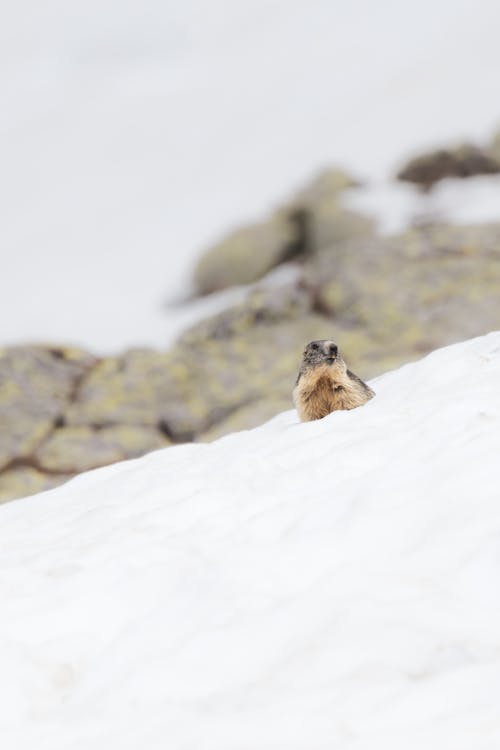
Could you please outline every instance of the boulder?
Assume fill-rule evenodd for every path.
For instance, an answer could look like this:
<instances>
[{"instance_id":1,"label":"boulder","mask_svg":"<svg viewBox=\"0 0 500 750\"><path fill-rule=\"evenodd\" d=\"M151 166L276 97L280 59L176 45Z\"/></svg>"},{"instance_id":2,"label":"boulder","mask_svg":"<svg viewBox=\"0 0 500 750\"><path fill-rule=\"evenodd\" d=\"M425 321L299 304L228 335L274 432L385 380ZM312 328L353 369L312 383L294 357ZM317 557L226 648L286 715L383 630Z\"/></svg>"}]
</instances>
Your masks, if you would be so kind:
<instances>
[{"instance_id":1,"label":"boulder","mask_svg":"<svg viewBox=\"0 0 500 750\"><path fill-rule=\"evenodd\" d=\"M293 279L277 274L254 286L244 301L206 319L185 332L167 353L138 348L117 356L98 360L83 351L52 347L16 347L0 350L0 501L50 488L78 472L144 453L174 443L195 440L210 441L230 431L252 428L292 405L291 396L304 345L312 339L331 338L337 340L349 366L365 380L437 347L498 328L498 297L500 286L500 224L470 226L424 225L392 237L377 236L370 223L342 235L340 222L329 218L347 216L336 197L341 178L319 178L280 211L301 213L307 244Z\"/></svg>"},{"instance_id":2,"label":"boulder","mask_svg":"<svg viewBox=\"0 0 500 750\"><path fill-rule=\"evenodd\" d=\"M500 156L496 158L494 154L470 144L463 144L453 149L441 149L420 155L410 160L397 174L397 180L412 182L416 184L426 191L431 189L435 183L445 178L453 177L458 178L466 178L476 175L495 174L500 172Z\"/></svg>"},{"instance_id":3,"label":"boulder","mask_svg":"<svg viewBox=\"0 0 500 750\"><path fill-rule=\"evenodd\" d=\"M32 467L28 466L17 466L0 473L0 503L27 496L50 489L68 480L70 476L56 475L58 476L47 475Z\"/></svg>"},{"instance_id":4,"label":"boulder","mask_svg":"<svg viewBox=\"0 0 500 750\"><path fill-rule=\"evenodd\" d=\"M165 435L177 442L191 440L197 432L202 430L209 420L209 409L197 392L193 380L200 367L195 354L187 352L175 346L169 354L152 350L131 350L120 356L103 360L83 381L73 402L66 411L65 421L68 426L90 426L99 428L120 425L140 425L158 429Z\"/></svg>"},{"instance_id":5,"label":"boulder","mask_svg":"<svg viewBox=\"0 0 500 750\"><path fill-rule=\"evenodd\" d=\"M263 284L252 290L242 302L227 309L193 326L179 338L179 346L186 348L198 347L208 340L220 340L245 335L254 327L264 327L288 321L292 321L310 313L312 300L309 291L294 281L280 286L267 286Z\"/></svg>"},{"instance_id":6,"label":"boulder","mask_svg":"<svg viewBox=\"0 0 500 750\"><path fill-rule=\"evenodd\" d=\"M296 259L302 259L323 246L331 247L336 243L351 237L365 236L374 232L374 224L369 218L343 208L340 201L341 193L348 188L358 186L358 182L342 170L330 169L322 173L285 203L265 220L242 228L232 233L208 250L199 260L194 273L195 286L199 294L206 294L232 286L249 284L258 280L279 264Z\"/></svg>"},{"instance_id":7,"label":"boulder","mask_svg":"<svg viewBox=\"0 0 500 750\"><path fill-rule=\"evenodd\" d=\"M262 398L237 409L227 418L214 426L202 434L197 440L203 442L209 442L219 438L229 433L251 429L260 425L267 421L281 412L293 408L290 388L290 394L286 397ZM297 371L299 364L299 356L297 359Z\"/></svg>"},{"instance_id":8,"label":"boulder","mask_svg":"<svg viewBox=\"0 0 500 750\"><path fill-rule=\"evenodd\" d=\"M367 369L390 366L414 358L422 353L463 338L483 334L498 327L498 297L500 286L500 225L458 227L444 226L416 228L392 238L376 238L346 245L336 251L335 256L325 253L312 260L304 272L304 282L315 296L317 308L325 314L332 316L340 336L349 344L354 332L359 332L363 348L362 359L368 358Z\"/></svg>"},{"instance_id":9,"label":"boulder","mask_svg":"<svg viewBox=\"0 0 500 750\"><path fill-rule=\"evenodd\" d=\"M61 418L79 380L95 363L95 359L85 352L75 349L39 347L12 347L0 349L0 423L2 427L0 434L0 468L5 467L12 461L29 457L41 441L46 437Z\"/></svg>"},{"instance_id":10,"label":"boulder","mask_svg":"<svg viewBox=\"0 0 500 750\"><path fill-rule=\"evenodd\" d=\"M375 233L375 223L370 217L345 209L342 203L342 194L346 189L360 186L360 182L341 170L330 169L322 172L307 185L296 193L280 210L285 215L295 217L301 224L302 244L307 250L306 257L326 248L333 252L338 245L352 239L371 236Z\"/></svg>"},{"instance_id":11,"label":"boulder","mask_svg":"<svg viewBox=\"0 0 500 750\"><path fill-rule=\"evenodd\" d=\"M231 233L203 254L194 270L194 280L198 294L205 295L232 286L249 284L263 277L266 273L286 259L293 257L299 252L299 236L296 225L285 216L275 215L263 222L243 227Z\"/></svg>"},{"instance_id":12,"label":"boulder","mask_svg":"<svg viewBox=\"0 0 500 750\"><path fill-rule=\"evenodd\" d=\"M76 398L64 416L68 425L102 427L122 424L143 425L158 428L176 443L191 440L221 421L244 405L266 396L289 397L304 340L325 334L325 320L311 310L312 298L307 291L292 285L281 288L257 289L244 302L194 326L181 337L176 345L166 354L148 350L132 351L122 356L101 362L81 384Z\"/></svg>"},{"instance_id":13,"label":"boulder","mask_svg":"<svg viewBox=\"0 0 500 750\"><path fill-rule=\"evenodd\" d=\"M63 427L55 430L38 448L33 458L38 468L45 472L74 474L121 460L140 456L152 450L164 447L169 444L168 439L156 429L148 427L133 425L119 425L98 430L89 427Z\"/></svg>"}]
</instances>

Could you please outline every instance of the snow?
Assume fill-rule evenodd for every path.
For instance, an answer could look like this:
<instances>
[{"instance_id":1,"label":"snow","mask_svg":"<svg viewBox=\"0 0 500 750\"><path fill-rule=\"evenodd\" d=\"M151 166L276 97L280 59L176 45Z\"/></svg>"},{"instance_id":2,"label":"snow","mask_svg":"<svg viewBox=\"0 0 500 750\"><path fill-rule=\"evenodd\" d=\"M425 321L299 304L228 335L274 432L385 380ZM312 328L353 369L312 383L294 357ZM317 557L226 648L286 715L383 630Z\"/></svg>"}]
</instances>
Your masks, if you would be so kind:
<instances>
[{"instance_id":1,"label":"snow","mask_svg":"<svg viewBox=\"0 0 500 750\"><path fill-rule=\"evenodd\" d=\"M260 217L325 165L338 163L379 184L387 180L399 161L417 149L467 137L484 143L499 124L498 90L500 5L494 0L422 0L418 3L387 0L238 0L163 0L74 0L70 5L62 0L22 0L0 4L0 183L2 270L0 277L0 344L33 341L73 342L107 354L131 345L167 345L186 324L186 311L164 310L163 301L187 294L190 271L201 250L233 226ZM499 188L491 182L491 215L498 218ZM392 202L381 218L395 211Z\"/></svg>"},{"instance_id":2,"label":"snow","mask_svg":"<svg viewBox=\"0 0 500 750\"><path fill-rule=\"evenodd\" d=\"M0 507L0 659L0 737L5 748L49 750L119 749L309 750L420 750L424 748L492 750L500 745L498 698L500 687L500 515L498 464L500 441L500 331L440 350L371 382L378 396L360 409L333 414L318 422L299 424L293 411L283 413L258 429L227 436L212 444L178 446L82 475L59 489Z\"/></svg>"},{"instance_id":3,"label":"snow","mask_svg":"<svg viewBox=\"0 0 500 750\"><path fill-rule=\"evenodd\" d=\"M379 229L386 234L400 232L412 224L433 221L438 223L447 222L458 224L469 224L500 221L500 178L496 176L478 176L465 179L446 179L437 184L430 193L421 193L412 186L392 181L376 181L360 190L352 189L346 192L344 199L346 206L377 218Z\"/></svg>"}]
</instances>

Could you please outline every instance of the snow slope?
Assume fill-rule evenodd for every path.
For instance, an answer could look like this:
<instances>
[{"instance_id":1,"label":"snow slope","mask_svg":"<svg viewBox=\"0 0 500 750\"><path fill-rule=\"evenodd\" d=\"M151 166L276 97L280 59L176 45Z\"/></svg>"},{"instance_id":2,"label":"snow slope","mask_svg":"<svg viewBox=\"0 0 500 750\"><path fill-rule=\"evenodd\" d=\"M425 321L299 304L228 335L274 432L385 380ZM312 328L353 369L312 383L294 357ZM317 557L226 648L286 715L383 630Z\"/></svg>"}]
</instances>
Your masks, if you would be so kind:
<instances>
[{"instance_id":1,"label":"snow slope","mask_svg":"<svg viewBox=\"0 0 500 750\"><path fill-rule=\"evenodd\" d=\"M360 410L336 413L316 423L299 424L292 410L257 429L228 436L212 444L180 446L83 475L60 489L0 507L0 707L1 745L18 750L137 750L306 750L423 750L492 750L500 747L500 493L497 474L500 443L500 331L437 352L374 381L377 397Z\"/></svg>"},{"instance_id":2,"label":"snow slope","mask_svg":"<svg viewBox=\"0 0 500 750\"><path fill-rule=\"evenodd\" d=\"M500 121L498 94L500 4L492 0L427 0L399 2L392 0L169 0L19 0L0 3L0 204L1 208L0 345L34 339L74 342L106 353L130 345L166 345L185 323L185 315L162 310L163 301L186 292L190 269L200 250L234 225L263 214L326 164L338 163L379 182L413 149L458 138L487 139ZM380 212L401 214L399 203L406 194L396 190L386 206L387 187L378 185L367 201ZM487 193L493 216L498 217L500 186Z\"/></svg>"}]
</instances>

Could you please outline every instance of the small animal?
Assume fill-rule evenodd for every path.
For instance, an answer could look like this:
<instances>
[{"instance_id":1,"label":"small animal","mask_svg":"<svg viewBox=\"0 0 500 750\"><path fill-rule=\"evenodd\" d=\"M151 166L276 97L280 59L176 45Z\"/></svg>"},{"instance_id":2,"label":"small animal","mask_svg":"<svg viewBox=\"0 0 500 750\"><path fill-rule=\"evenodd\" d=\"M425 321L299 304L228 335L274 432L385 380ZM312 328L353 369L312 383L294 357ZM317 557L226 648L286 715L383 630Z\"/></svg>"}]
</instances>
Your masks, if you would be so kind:
<instances>
[{"instance_id":1,"label":"small animal","mask_svg":"<svg viewBox=\"0 0 500 750\"><path fill-rule=\"evenodd\" d=\"M348 370L335 342L328 340L317 340L309 343L304 350L303 357L293 393L293 399L301 421L319 420L335 410L349 410L362 405L375 396L374 391L352 372Z\"/></svg>"}]
</instances>

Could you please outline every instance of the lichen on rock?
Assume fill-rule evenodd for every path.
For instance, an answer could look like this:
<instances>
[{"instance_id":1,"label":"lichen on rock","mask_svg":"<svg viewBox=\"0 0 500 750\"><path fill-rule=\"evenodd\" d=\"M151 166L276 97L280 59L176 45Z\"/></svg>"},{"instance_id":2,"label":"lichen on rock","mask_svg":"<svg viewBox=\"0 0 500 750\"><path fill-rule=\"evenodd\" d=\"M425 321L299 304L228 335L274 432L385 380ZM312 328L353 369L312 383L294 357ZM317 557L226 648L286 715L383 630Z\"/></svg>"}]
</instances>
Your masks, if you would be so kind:
<instances>
[{"instance_id":1,"label":"lichen on rock","mask_svg":"<svg viewBox=\"0 0 500 750\"><path fill-rule=\"evenodd\" d=\"M50 489L68 480L71 476L57 475L52 475L44 473L31 466L15 466L0 473L0 503L6 502L14 499L27 496Z\"/></svg>"},{"instance_id":2,"label":"lichen on rock","mask_svg":"<svg viewBox=\"0 0 500 750\"><path fill-rule=\"evenodd\" d=\"M498 301L500 293L500 224L467 227L439 226L415 228L399 235L387 238L375 238L347 244L333 255L323 253L309 263L304 273L304 283L310 287L320 310L333 317L340 331L345 324L364 333L372 343L365 348L372 362L378 365L397 357L402 361L409 360L418 354L465 337L472 337L498 327ZM373 342L379 351L373 351Z\"/></svg>"},{"instance_id":3,"label":"lichen on rock","mask_svg":"<svg viewBox=\"0 0 500 750\"><path fill-rule=\"evenodd\" d=\"M69 400L80 378L95 363L95 359L85 352L74 349L22 346L0 349L0 423L2 427L0 431L0 468L8 466L11 461L29 457L62 416Z\"/></svg>"},{"instance_id":4,"label":"lichen on rock","mask_svg":"<svg viewBox=\"0 0 500 750\"><path fill-rule=\"evenodd\" d=\"M330 171L318 177L274 212L267 227L252 228L244 241L251 256L261 241L274 243L273 261L260 266L257 276L295 253L294 277L276 274L252 285L243 301L190 327L167 352L135 348L120 355L98 359L83 351L61 347L14 347L0 350L0 501L50 488L79 472L177 443L194 440L210 441L233 430L248 429L291 407L291 395L304 344L313 339L332 338L337 341L349 365L365 379L445 344L498 328L498 300L500 296L500 224L469 226L423 225L391 237L377 235L371 219L349 212L342 206L341 193L354 182L342 172ZM220 265L231 264L229 252Z\"/></svg>"},{"instance_id":5,"label":"lichen on rock","mask_svg":"<svg viewBox=\"0 0 500 750\"><path fill-rule=\"evenodd\" d=\"M63 427L55 430L38 448L33 457L34 462L40 470L51 473L75 474L93 468L106 465L120 460L137 457L149 451L166 446L170 443L159 431L149 427L133 425L118 425L98 430L88 426L72 427Z\"/></svg>"}]
</instances>

